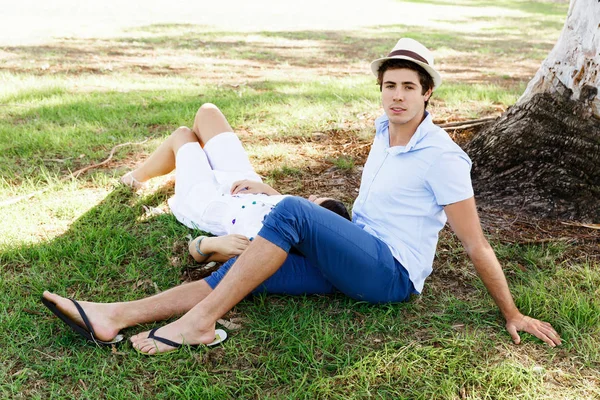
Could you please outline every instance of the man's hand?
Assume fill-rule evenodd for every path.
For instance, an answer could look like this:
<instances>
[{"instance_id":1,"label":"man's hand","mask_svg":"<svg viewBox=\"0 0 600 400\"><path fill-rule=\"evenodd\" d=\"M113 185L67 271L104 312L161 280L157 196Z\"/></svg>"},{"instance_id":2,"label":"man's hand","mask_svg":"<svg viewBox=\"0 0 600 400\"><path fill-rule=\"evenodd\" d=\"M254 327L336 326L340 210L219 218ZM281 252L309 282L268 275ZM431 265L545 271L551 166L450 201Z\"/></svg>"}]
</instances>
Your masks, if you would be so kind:
<instances>
[{"instance_id":1,"label":"man's hand","mask_svg":"<svg viewBox=\"0 0 600 400\"><path fill-rule=\"evenodd\" d=\"M524 331L533 335L540 339L552 347L554 347L561 344L561 340L558 334L550 324L521 314L520 314L513 318L512 318L506 322L506 328L512 337L514 343L519 345L521 340L518 331Z\"/></svg>"},{"instance_id":2,"label":"man's hand","mask_svg":"<svg viewBox=\"0 0 600 400\"><path fill-rule=\"evenodd\" d=\"M269 195L277 195L281 194L268 185L264 183L250 180L241 180L233 183L231 190L232 195L243 193L248 193L252 194L263 193Z\"/></svg>"},{"instance_id":3,"label":"man's hand","mask_svg":"<svg viewBox=\"0 0 600 400\"><path fill-rule=\"evenodd\" d=\"M502 313L506 320L506 328L516 345L520 343L520 338L517 332L522 331L528 332L542 340L552 347L561 344L560 337L550 324L521 314L515 305L502 269L491 247L483 234L477 213L474 198L471 198L445 206L444 209L451 227L463 244L479 275L487 289Z\"/></svg>"}]
</instances>

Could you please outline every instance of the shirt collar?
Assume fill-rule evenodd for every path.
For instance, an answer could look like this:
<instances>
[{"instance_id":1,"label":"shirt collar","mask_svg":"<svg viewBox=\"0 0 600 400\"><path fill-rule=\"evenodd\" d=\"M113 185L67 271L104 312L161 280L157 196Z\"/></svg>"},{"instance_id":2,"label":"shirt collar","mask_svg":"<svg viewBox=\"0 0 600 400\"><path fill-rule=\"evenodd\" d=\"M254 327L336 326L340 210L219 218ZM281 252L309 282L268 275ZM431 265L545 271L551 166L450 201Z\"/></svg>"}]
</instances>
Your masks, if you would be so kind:
<instances>
[{"instance_id":1,"label":"shirt collar","mask_svg":"<svg viewBox=\"0 0 600 400\"><path fill-rule=\"evenodd\" d=\"M435 126L433 123L431 114L427 111L425 111L425 117L411 138L408 144L404 146L399 146L389 147L389 118L385 114L377 119L375 122L376 126L376 133L382 133L387 138L386 143L387 152L394 155L405 153L413 150L428 133L434 130Z\"/></svg>"}]
</instances>

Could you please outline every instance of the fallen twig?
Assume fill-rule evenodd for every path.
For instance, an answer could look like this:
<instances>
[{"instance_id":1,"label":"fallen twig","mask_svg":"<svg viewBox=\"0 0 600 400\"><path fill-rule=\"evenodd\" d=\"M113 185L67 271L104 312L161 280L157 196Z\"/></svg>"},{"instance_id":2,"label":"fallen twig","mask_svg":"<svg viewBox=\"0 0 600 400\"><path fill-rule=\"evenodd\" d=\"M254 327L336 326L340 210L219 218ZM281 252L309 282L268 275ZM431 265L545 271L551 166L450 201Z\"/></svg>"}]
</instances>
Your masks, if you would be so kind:
<instances>
[{"instance_id":1,"label":"fallen twig","mask_svg":"<svg viewBox=\"0 0 600 400\"><path fill-rule=\"evenodd\" d=\"M497 117L486 117L486 118L464 121L455 122L442 124L437 125L442 128L451 128L458 129L470 127L479 125L493 121L497 119Z\"/></svg>"},{"instance_id":2,"label":"fallen twig","mask_svg":"<svg viewBox=\"0 0 600 400\"><path fill-rule=\"evenodd\" d=\"M47 188L34 192L30 193L26 195L18 196L14 198L12 198L0 203L0 208L6 206L14 204L19 202L23 200L26 200L30 198L43 193L49 189Z\"/></svg>"},{"instance_id":3,"label":"fallen twig","mask_svg":"<svg viewBox=\"0 0 600 400\"><path fill-rule=\"evenodd\" d=\"M69 160L73 159L75 157L67 157L69 158L61 159L44 159L41 161L52 162L57 162L64 163Z\"/></svg>"},{"instance_id":4,"label":"fallen twig","mask_svg":"<svg viewBox=\"0 0 600 400\"><path fill-rule=\"evenodd\" d=\"M572 226L583 227L593 229L600 230L600 224L590 224L576 223L562 222L561 220L561 224Z\"/></svg>"},{"instance_id":5,"label":"fallen twig","mask_svg":"<svg viewBox=\"0 0 600 400\"><path fill-rule=\"evenodd\" d=\"M116 150L121 147L131 145L138 145L146 143L151 137L149 137L144 140L140 142L129 142L117 145L112 148L110 152L108 157L103 161L99 163L91 165L73 172L69 175L61 178L61 182L71 178L77 178L83 173L89 170L99 167L108 163L112 158ZM15 197L2 202L0 202L0 208L20 202L20 201L29 199L35 196L43 193L50 188L46 188L41 190L37 191L24 195Z\"/></svg>"},{"instance_id":6,"label":"fallen twig","mask_svg":"<svg viewBox=\"0 0 600 400\"><path fill-rule=\"evenodd\" d=\"M34 348L33 350L32 348L32 350L37 352L49 358L54 360L58 360L58 358L52 356L46 353Z\"/></svg>"},{"instance_id":7,"label":"fallen twig","mask_svg":"<svg viewBox=\"0 0 600 400\"><path fill-rule=\"evenodd\" d=\"M480 122L478 123L468 124L452 127L448 127L444 129L449 130L453 130L451 131L458 130L462 130L472 128L478 126L488 124L485 122Z\"/></svg>"},{"instance_id":8,"label":"fallen twig","mask_svg":"<svg viewBox=\"0 0 600 400\"><path fill-rule=\"evenodd\" d=\"M146 137L146 139L140 142L133 143L129 142L117 145L112 148L109 155L105 160L101 162L78 170L72 173L71 175L76 178L83 173L91 169L93 169L106 164L111 160L117 148L129 145L138 145L146 143L150 139ZM66 179L66 177L62 179Z\"/></svg>"},{"instance_id":9,"label":"fallen twig","mask_svg":"<svg viewBox=\"0 0 600 400\"><path fill-rule=\"evenodd\" d=\"M24 307L23 312L30 314L39 315L39 316L43 316L44 314L40 312L26 308L25 309Z\"/></svg>"}]
</instances>

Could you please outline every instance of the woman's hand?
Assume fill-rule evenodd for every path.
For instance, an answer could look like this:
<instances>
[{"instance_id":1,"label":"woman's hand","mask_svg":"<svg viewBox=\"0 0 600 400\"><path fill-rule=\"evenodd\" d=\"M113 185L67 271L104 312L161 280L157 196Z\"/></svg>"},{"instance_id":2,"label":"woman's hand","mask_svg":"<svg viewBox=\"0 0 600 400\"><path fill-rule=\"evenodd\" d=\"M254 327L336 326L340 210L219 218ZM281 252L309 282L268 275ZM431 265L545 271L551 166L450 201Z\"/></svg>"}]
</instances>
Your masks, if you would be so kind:
<instances>
[{"instance_id":1,"label":"woman's hand","mask_svg":"<svg viewBox=\"0 0 600 400\"><path fill-rule=\"evenodd\" d=\"M249 193L253 194L262 193L269 195L277 195L281 194L268 185L264 183L250 180L241 180L233 183L231 190L232 195L243 193Z\"/></svg>"},{"instance_id":2,"label":"woman's hand","mask_svg":"<svg viewBox=\"0 0 600 400\"><path fill-rule=\"evenodd\" d=\"M208 257L200 255L196 249L196 243L204 236L200 236L192 240L189 244L189 251L193 258L198 262L203 262L212 261L223 262L228 260L233 257L240 255L249 245L250 243L249 239L245 236L237 234L230 234L225 236L215 237L205 237L200 244L202 253L210 255Z\"/></svg>"}]
</instances>

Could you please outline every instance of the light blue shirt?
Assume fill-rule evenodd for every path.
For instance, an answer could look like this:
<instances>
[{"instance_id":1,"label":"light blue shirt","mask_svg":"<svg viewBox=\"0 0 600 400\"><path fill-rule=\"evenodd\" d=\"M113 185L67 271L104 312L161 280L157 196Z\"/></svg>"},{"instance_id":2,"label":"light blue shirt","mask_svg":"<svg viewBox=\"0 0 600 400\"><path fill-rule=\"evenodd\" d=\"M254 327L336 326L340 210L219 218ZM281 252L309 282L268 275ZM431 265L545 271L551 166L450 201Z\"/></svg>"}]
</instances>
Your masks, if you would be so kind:
<instances>
[{"instance_id":1,"label":"light blue shirt","mask_svg":"<svg viewBox=\"0 0 600 400\"><path fill-rule=\"evenodd\" d=\"M426 278L431 274L433 260L437 244L439 231L444 227L447 219L442 207L474 196L470 177L471 161L467 155L449 136L444 130L434 124L428 112L426 117L419 126L407 145L390 147L389 142L389 121L386 114L375 121L376 133L373 144L363 171L359 194L353 206L353 221L364 230L377 237L387 244L393 255L407 270L416 291L421 292Z\"/></svg>"}]
</instances>

